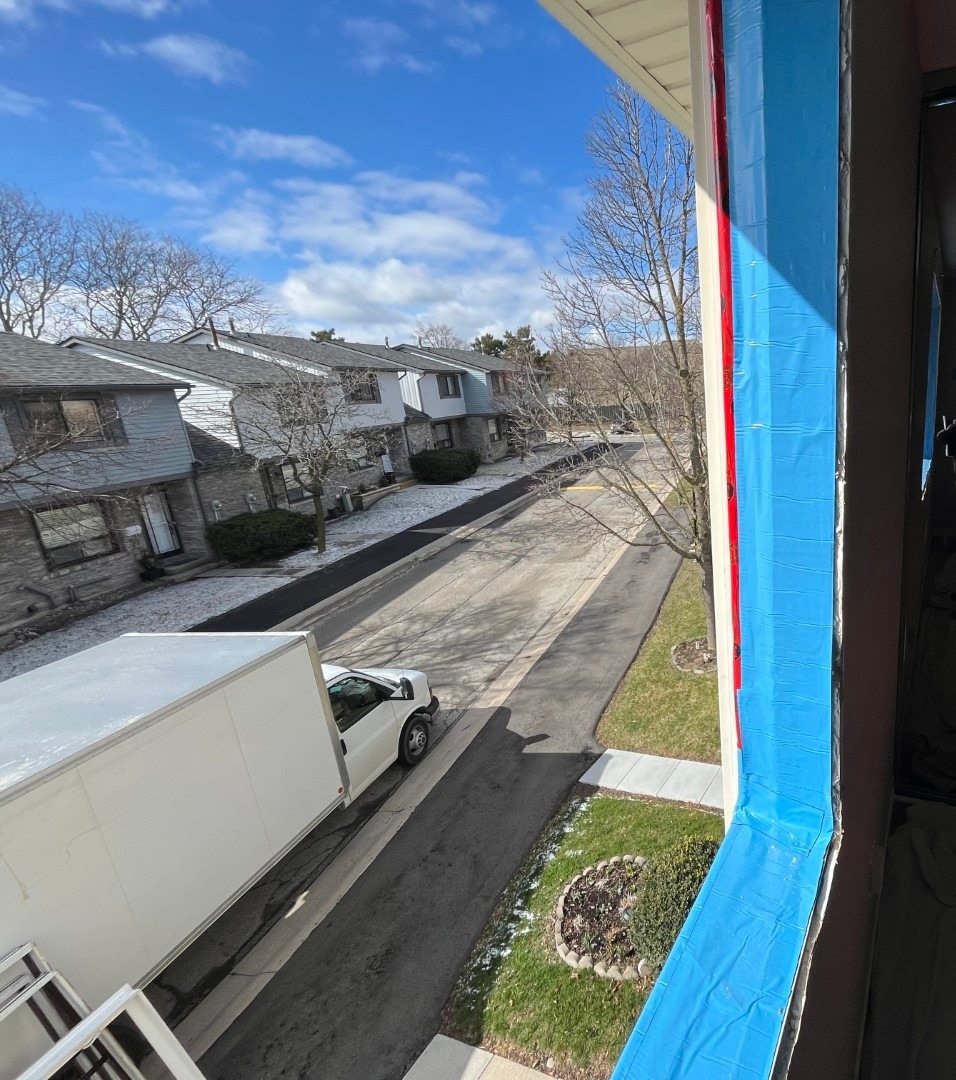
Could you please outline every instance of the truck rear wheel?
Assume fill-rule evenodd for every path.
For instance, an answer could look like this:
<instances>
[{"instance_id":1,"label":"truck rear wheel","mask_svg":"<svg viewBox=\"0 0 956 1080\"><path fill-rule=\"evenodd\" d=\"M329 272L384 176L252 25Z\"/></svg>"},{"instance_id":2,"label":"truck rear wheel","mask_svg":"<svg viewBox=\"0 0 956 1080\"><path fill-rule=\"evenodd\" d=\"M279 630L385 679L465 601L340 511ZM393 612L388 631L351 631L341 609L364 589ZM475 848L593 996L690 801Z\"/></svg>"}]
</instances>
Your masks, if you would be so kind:
<instances>
[{"instance_id":1,"label":"truck rear wheel","mask_svg":"<svg viewBox=\"0 0 956 1080\"><path fill-rule=\"evenodd\" d=\"M402 731L399 748L399 758L405 764L411 766L416 764L425 756L430 740L430 727L427 717L420 713L415 713L407 721Z\"/></svg>"}]
</instances>

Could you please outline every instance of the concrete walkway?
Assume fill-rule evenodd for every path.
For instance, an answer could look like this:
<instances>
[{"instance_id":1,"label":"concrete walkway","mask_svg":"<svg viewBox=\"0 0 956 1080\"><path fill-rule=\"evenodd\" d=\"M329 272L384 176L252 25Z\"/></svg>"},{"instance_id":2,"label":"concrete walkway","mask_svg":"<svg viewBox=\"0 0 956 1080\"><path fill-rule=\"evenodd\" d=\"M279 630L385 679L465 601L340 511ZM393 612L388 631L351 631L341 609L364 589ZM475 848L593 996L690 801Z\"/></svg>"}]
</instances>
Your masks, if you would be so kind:
<instances>
[{"instance_id":1,"label":"concrete walkway","mask_svg":"<svg viewBox=\"0 0 956 1080\"><path fill-rule=\"evenodd\" d=\"M723 809L721 766L612 749L604 752L581 778L581 782L597 787L699 805L706 808Z\"/></svg>"},{"instance_id":2,"label":"concrete walkway","mask_svg":"<svg viewBox=\"0 0 956 1080\"><path fill-rule=\"evenodd\" d=\"M442 1035L436 1035L422 1055L405 1076L404 1080L480 1080L531 1080L548 1076L554 1080L554 1075L540 1072Z\"/></svg>"}]
</instances>

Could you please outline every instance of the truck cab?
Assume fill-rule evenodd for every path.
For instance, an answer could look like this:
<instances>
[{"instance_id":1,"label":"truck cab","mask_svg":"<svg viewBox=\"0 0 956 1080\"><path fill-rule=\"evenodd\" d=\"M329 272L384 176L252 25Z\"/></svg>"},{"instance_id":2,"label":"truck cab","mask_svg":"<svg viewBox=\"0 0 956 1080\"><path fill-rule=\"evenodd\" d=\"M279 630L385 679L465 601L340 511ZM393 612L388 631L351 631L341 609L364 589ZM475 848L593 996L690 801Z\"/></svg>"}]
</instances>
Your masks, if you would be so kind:
<instances>
[{"instance_id":1,"label":"truck cab","mask_svg":"<svg viewBox=\"0 0 956 1080\"><path fill-rule=\"evenodd\" d=\"M322 669L349 777L349 799L353 800L393 763L397 760L408 766L417 764L426 753L430 739L430 720L439 707L424 673L402 669L352 669L323 663Z\"/></svg>"}]
</instances>

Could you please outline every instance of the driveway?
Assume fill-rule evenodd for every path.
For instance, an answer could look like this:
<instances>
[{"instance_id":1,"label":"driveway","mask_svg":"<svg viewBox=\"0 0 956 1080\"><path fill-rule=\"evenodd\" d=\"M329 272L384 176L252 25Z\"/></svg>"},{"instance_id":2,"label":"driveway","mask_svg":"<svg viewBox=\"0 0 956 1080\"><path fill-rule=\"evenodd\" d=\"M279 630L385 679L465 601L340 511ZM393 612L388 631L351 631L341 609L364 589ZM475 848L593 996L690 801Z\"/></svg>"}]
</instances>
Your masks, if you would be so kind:
<instances>
[{"instance_id":1,"label":"driveway","mask_svg":"<svg viewBox=\"0 0 956 1080\"><path fill-rule=\"evenodd\" d=\"M308 1078L390 1080L402 1076L439 1028L440 1014L456 976L507 883L544 826L601 748L592 737L599 716L650 626L677 566L668 548L611 550L555 527L553 504L542 501L395 577L380 588L324 616L314 628L323 655L355 664L413 664L429 671L446 704L462 710L475 702L483 723L476 736L352 888L199 1063L208 1078ZM581 491L581 499L602 499L600 490ZM318 844L335 844L330 832Z\"/></svg>"}]
</instances>

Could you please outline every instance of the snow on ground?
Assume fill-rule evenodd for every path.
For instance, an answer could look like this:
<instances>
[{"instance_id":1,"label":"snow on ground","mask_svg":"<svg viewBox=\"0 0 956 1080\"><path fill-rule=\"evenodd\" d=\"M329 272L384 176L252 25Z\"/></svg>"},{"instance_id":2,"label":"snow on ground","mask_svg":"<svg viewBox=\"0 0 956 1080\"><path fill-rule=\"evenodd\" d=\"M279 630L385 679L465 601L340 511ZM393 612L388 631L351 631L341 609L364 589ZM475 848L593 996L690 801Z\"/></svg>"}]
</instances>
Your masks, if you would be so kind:
<instances>
[{"instance_id":1,"label":"snow on ground","mask_svg":"<svg viewBox=\"0 0 956 1080\"><path fill-rule=\"evenodd\" d=\"M185 629L288 583L292 578L273 576L195 579L191 581L165 586L121 602L81 619L62 629L51 631L0 654L0 681L28 671L129 632L173 632Z\"/></svg>"},{"instance_id":2,"label":"snow on ground","mask_svg":"<svg viewBox=\"0 0 956 1080\"><path fill-rule=\"evenodd\" d=\"M488 465L481 466L473 477L452 485L421 484L386 497L367 510L328 524L326 551L320 554L309 548L282 559L280 565L289 568L318 567L325 566L391 535L404 530L533 472L554 460L567 456L569 449L563 445L543 449L528 455L523 462L517 458L510 458Z\"/></svg>"}]
</instances>

